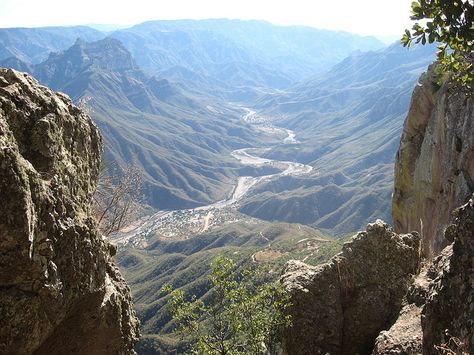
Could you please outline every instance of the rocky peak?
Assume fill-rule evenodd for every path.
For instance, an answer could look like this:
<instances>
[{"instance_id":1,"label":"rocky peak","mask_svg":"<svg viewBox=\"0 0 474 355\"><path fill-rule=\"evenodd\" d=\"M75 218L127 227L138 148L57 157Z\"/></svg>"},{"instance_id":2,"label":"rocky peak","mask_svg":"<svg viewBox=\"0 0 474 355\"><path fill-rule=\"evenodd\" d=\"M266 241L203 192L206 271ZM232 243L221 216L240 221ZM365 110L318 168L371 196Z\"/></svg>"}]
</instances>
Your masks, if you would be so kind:
<instances>
[{"instance_id":1,"label":"rocky peak","mask_svg":"<svg viewBox=\"0 0 474 355\"><path fill-rule=\"evenodd\" d=\"M121 42L115 39L107 37L101 40L93 42L88 42L78 39L73 46L63 52L51 54L47 60L34 68L35 75L43 82L55 88L60 88L78 76L85 71L93 71L97 69L122 73L132 70L138 69L129 51L123 46Z\"/></svg>"},{"instance_id":2,"label":"rocky peak","mask_svg":"<svg viewBox=\"0 0 474 355\"><path fill-rule=\"evenodd\" d=\"M103 39L95 42L89 43L81 40L77 41L74 46L73 46L65 52L66 57L69 53L72 56L79 54L82 59L84 64L94 66L103 69L120 72L136 69L137 67L130 52L126 49L120 41L113 38L107 37Z\"/></svg>"},{"instance_id":3,"label":"rocky peak","mask_svg":"<svg viewBox=\"0 0 474 355\"><path fill-rule=\"evenodd\" d=\"M85 353L124 354L133 353L133 346L138 336L138 322L132 308L129 289L112 260L115 250L98 231L91 215L91 199L96 187L102 150L102 139L91 119L74 105L68 97L39 85L31 76L8 69L0 69L0 199L2 203L0 215L0 312L2 319L0 326L0 353L33 353L46 354Z\"/></svg>"},{"instance_id":4,"label":"rocky peak","mask_svg":"<svg viewBox=\"0 0 474 355\"><path fill-rule=\"evenodd\" d=\"M403 308L395 324L387 331L382 332L377 339L374 354L430 354L434 353L467 354L472 353L474 346L473 320L474 308L474 250L474 194L467 203L455 211L453 221L447 228L445 232L446 239L454 243L445 248L425 269L416 279L406 297Z\"/></svg>"}]
</instances>

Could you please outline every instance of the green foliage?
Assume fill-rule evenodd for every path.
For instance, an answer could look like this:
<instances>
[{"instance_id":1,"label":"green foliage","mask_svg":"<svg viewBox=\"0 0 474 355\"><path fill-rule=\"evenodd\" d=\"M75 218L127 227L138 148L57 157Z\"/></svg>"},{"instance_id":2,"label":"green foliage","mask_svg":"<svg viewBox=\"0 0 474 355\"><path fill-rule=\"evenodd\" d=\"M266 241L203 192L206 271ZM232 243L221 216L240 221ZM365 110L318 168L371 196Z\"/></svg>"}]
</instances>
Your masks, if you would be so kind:
<instances>
[{"instance_id":1,"label":"green foliage","mask_svg":"<svg viewBox=\"0 0 474 355\"><path fill-rule=\"evenodd\" d=\"M439 67L443 73L451 73L455 82L459 83L464 86L470 88L474 80L473 52L474 44L474 29L473 25L474 15L474 3L470 0L456 0L452 1L440 0L421 0L412 2L412 14L411 19L416 21L425 20L423 26L416 22L411 31L407 29L401 41L404 46L412 46L414 42L424 44L429 43L440 42L438 55L439 63Z\"/></svg>"},{"instance_id":2,"label":"green foliage","mask_svg":"<svg viewBox=\"0 0 474 355\"><path fill-rule=\"evenodd\" d=\"M194 340L193 353L200 354L261 354L267 351L271 354L278 352L280 329L290 324L289 316L284 316L284 310L289 304L288 297L281 285L275 282L266 282L264 269L246 269L241 272L237 272L235 262L228 258L219 255L211 265L212 298L208 305L194 295L188 300L182 290L172 290L171 285L165 285L161 291L172 294L168 303L174 318L178 324L178 331L184 336L191 336Z\"/></svg>"}]
</instances>

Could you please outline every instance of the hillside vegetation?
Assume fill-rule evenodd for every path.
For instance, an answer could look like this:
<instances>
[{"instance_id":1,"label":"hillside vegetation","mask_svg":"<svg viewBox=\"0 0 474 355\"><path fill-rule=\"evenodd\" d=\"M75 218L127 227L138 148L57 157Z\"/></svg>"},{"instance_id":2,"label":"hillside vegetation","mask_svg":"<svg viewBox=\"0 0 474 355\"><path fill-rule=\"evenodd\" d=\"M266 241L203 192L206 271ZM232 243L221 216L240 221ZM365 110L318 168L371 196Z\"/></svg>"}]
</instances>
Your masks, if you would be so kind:
<instances>
[{"instance_id":1,"label":"hillside vegetation","mask_svg":"<svg viewBox=\"0 0 474 355\"><path fill-rule=\"evenodd\" d=\"M142 249L126 247L118 255L119 265L132 289L134 301L144 334L139 346L140 353L147 353L145 349L164 352L180 346L179 336L173 332L175 326L166 303L169 296L161 293L161 289L164 284L172 284L174 288L181 289L188 295L194 294L205 301L210 288L209 275L211 262L219 255L225 255L235 260L240 268L256 263L269 266L271 270L270 278L279 278L281 267L290 259L298 259L314 265L324 262L340 250L342 243L326 237L315 229L303 225L265 222L243 216L236 222L228 222L219 227L185 240L175 240L158 235L150 236L148 246Z\"/></svg>"},{"instance_id":2,"label":"hillside vegetation","mask_svg":"<svg viewBox=\"0 0 474 355\"><path fill-rule=\"evenodd\" d=\"M294 160L312 165L315 169L312 176L284 177L255 189L252 197L244 202L239 210L258 218L310 224L320 229L342 234L360 229L365 224L377 218L391 221L390 200L393 183L393 164L411 94L419 75L431 61L435 48L431 46L408 51L397 44L378 51L359 54L349 57L320 77L295 86L280 95L269 95L261 99L257 106L260 116L274 118L277 124L294 130L300 143L277 147L266 153L267 157L274 159Z\"/></svg>"}]
</instances>

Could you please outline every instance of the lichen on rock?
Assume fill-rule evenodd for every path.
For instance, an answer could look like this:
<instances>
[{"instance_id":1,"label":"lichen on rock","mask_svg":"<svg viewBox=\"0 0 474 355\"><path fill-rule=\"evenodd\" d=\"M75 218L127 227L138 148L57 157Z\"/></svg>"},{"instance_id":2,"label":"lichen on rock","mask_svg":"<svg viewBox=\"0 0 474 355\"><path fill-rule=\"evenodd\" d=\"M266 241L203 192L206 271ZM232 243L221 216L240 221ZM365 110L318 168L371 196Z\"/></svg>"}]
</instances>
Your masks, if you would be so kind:
<instances>
[{"instance_id":1,"label":"lichen on rock","mask_svg":"<svg viewBox=\"0 0 474 355\"><path fill-rule=\"evenodd\" d=\"M343 246L343 250L326 264L314 267L298 261L289 262L283 275L281 281L292 297L289 312L292 317L293 325L286 330L284 336L284 350L286 354L366 354L372 351L375 339L382 329L388 329L395 320L401 307L401 303L414 274L418 271L420 257L419 252L420 240L417 234L396 235L382 220L368 225L365 231L359 233Z\"/></svg>"},{"instance_id":2,"label":"lichen on rock","mask_svg":"<svg viewBox=\"0 0 474 355\"><path fill-rule=\"evenodd\" d=\"M421 76L418 86L414 90L395 163L395 182L392 209L394 228L396 233L418 232L422 235L424 254L429 258L436 256L448 244L443 235L444 228L448 225L452 211L466 202L474 191L474 98L461 90L455 88L448 82L440 87L437 83L438 79L433 64L427 72Z\"/></svg>"},{"instance_id":3,"label":"lichen on rock","mask_svg":"<svg viewBox=\"0 0 474 355\"><path fill-rule=\"evenodd\" d=\"M99 232L91 215L91 202L98 178L102 148L102 140L98 130L89 117L74 105L66 95L53 92L28 75L8 69L0 69L0 312L2 319L0 326L0 353L91 353L109 353L124 354L133 353L133 346L138 337L138 322L133 311L129 289L111 259L114 250Z\"/></svg>"}]
</instances>

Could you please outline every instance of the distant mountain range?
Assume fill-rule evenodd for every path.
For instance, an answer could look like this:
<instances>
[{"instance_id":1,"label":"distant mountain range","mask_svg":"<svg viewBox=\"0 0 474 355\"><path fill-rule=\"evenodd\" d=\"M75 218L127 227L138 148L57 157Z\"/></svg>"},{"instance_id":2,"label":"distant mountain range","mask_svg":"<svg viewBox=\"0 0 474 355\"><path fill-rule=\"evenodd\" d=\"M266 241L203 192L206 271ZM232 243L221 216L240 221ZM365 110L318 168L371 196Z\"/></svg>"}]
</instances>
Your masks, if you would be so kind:
<instances>
[{"instance_id":1,"label":"distant mountain range","mask_svg":"<svg viewBox=\"0 0 474 355\"><path fill-rule=\"evenodd\" d=\"M90 44L79 39L71 48L63 52L50 54L47 60L39 64L31 65L8 59L7 64L27 69L44 84L68 94L74 99L86 98L93 117L101 129L106 141L105 159L109 164L116 163L121 167L133 163L143 170L145 202L156 208L174 209L194 207L221 199L231 190L241 166L229 156L230 150L264 142L266 138L240 121L240 109L217 104L204 95L187 91L166 80L151 76L138 69L130 53L117 39L107 38Z\"/></svg>"},{"instance_id":2,"label":"distant mountain range","mask_svg":"<svg viewBox=\"0 0 474 355\"><path fill-rule=\"evenodd\" d=\"M355 51L366 51L383 47L383 43L372 37L363 37L343 32L320 30L308 27L296 26L285 27L273 25L263 21L249 21L217 19L200 21L185 20L177 21L156 21L148 22L112 33L112 37L120 39L132 53L141 67L156 72L173 69L186 68L201 74L208 75L236 86L246 85L246 79L253 78L255 84L280 88L285 87L289 84L326 70L336 63Z\"/></svg>"},{"instance_id":3,"label":"distant mountain range","mask_svg":"<svg viewBox=\"0 0 474 355\"><path fill-rule=\"evenodd\" d=\"M411 93L419 75L433 59L435 48L430 46L407 50L396 44L386 47L374 38L302 27L279 27L262 21L207 20L203 21L155 21L109 32L83 27L24 29L0 29L0 65L30 72L43 84L68 94L77 102L82 102L100 128L106 144L105 162L119 171L132 163L143 172L143 203L157 209L183 209L206 205L231 195L239 175L265 175L264 169L241 165L230 153L235 149L256 146L265 158L304 163L314 167L310 174L296 176L286 175L255 186L238 204L240 213L234 210L207 229L213 211L206 212L206 228L198 228L188 236L175 238L151 232L138 247L122 247L117 258L133 292L144 335L136 350L141 354L168 353L183 346L171 332L173 324L165 307L166 297L159 292L165 281L205 299L209 286L207 275L210 261L218 254L233 256L242 267L260 256L277 271L287 259L294 258L316 264L327 259L340 249L341 241L327 240L326 235L346 236L379 217L389 221L394 159ZM258 126L242 118L250 112L262 123ZM282 141L287 130L294 132L296 140ZM176 230L180 211L170 227Z\"/></svg>"},{"instance_id":4,"label":"distant mountain range","mask_svg":"<svg viewBox=\"0 0 474 355\"><path fill-rule=\"evenodd\" d=\"M282 88L314 74L322 72L355 51L364 51L384 47L383 43L372 37L363 37L343 32L330 31L298 26L285 27L273 25L263 21L222 20L203 20L155 21L143 23L132 27L109 32L104 32L84 26L70 27L55 27L32 29L22 28L0 29L0 60L16 57L29 64L38 64L47 58L49 53L64 50L70 47L78 37L89 42L109 36L120 40L133 55L139 67L154 74L166 72L168 76L175 74L179 80L188 84L194 80L181 72L190 70L209 80L208 84L218 84L225 91L232 91L241 86L252 88L261 86L271 88Z\"/></svg>"},{"instance_id":5,"label":"distant mountain range","mask_svg":"<svg viewBox=\"0 0 474 355\"><path fill-rule=\"evenodd\" d=\"M15 57L28 64L37 64L47 59L50 53L66 49L73 45L77 38L81 38L85 41L94 41L105 37L104 33L89 27L83 26L75 26L71 27L53 27L31 28L8 28L0 29L0 61L11 57Z\"/></svg>"},{"instance_id":6,"label":"distant mountain range","mask_svg":"<svg viewBox=\"0 0 474 355\"><path fill-rule=\"evenodd\" d=\"M229 155L233 149L253 146L276 146L265 154L269 157L312 164L317 174L306 177L283 177L256 188L240 207L241 211L263 219L306 223L328 231L342 234L358 229L375 215L389 219L389 199L393 159L410 93L418 75L432 59L433 48L429 47L408 51L397 45L386 48L375 38L303 27L281 27L258 21L222 20L184 21L154 21L107 33L85 27L24 29L0 29L0 66L12 67L32 73L44 84L68 94L75 100L87 98L91 113L103 132L107 144L106 160L121 167L133 162L145 172L144 201L153 207L169 209L187 208L206 204L223 198L230 193L242 167ZM277 137L266 134L240 119L244 112L243 107L251 107L275 125L294 130L301 144L276 145Z\"/></svg>"}]
</instances>

